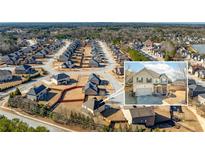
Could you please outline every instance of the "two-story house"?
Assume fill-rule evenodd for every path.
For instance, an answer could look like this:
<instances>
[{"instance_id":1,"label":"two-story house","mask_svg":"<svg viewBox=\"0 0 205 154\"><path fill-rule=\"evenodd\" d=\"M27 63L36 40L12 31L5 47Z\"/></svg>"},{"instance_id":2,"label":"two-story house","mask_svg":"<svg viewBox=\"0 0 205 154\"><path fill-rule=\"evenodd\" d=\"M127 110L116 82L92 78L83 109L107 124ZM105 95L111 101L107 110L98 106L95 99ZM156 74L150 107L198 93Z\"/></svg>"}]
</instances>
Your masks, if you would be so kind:
<instances>
[{"instance_id":1,"label":"two-story house","mask_svg":"<svg viewBox=\"0 0 205 154\"><path fill-rule=\"evenodd\" d=\"M168 76L167 78L166 74L160 74L151 70L147 69L148 68L143 68L143 69L139 71L133 75L133 91L135 94L135 96L139 96L154 95L152 94L159 95L166 95L168 91L168 86L167 88L168 82Z\"/></svg>"}]
</instances>

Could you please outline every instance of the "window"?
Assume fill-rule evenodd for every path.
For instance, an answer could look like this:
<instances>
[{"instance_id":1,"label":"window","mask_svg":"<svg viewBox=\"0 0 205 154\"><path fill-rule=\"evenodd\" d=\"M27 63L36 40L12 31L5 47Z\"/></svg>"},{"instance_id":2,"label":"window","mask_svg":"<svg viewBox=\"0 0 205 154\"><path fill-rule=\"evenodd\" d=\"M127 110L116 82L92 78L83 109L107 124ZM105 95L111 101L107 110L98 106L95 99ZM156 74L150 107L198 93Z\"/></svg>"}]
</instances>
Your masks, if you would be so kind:
<instances>
[{"instance_id":1,"label":"window","mask_svg":"<svg viewBox=\"0 0 205 154\"><path fill-rule=\"evenodd\" d=\"M167 83L167 78L166 77L162 77L161 79L161 83Z\"/></svg>"},{"instance_id":2,"label":"window","mask_svg":"<svg viewBox=\"0 0 205 154\"><path fill-rule=\"evenodd\" d=\"M152 78L146 78L146 82L148 83L152 83Z\"/></svg>"},{"instance_id":3,"label":"window","mask_svg":"<svg viewBox=\"0 0 205 154\"><path fill-rule=\"evenodd\" d=\"M141 83L143 82L143 77L139 78L138 76L136 79L136 82Z\"/></svg>"},{"instance_id":4,"label":"window","mask_svg":"<svg viewBox=\"0 0 205 154\"><path fill-rule=\"evenodd\" d=\"M159 79L155 79L154 82L154 84L159 84L160 82L160 80Z\"/></svg>"}]
</instances>

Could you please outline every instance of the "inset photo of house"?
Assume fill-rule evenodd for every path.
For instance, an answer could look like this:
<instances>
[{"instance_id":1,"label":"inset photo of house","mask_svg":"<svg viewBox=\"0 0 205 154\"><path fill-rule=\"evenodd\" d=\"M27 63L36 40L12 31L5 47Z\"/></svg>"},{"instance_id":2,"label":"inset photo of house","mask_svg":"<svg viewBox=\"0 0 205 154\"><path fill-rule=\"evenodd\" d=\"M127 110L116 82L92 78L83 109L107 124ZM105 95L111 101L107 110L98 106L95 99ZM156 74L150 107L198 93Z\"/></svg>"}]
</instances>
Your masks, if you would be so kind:
<instances>
[{"instance_id":1,"label":"inset photo of house","mask_svg":"<svg viewBox=\"0 0 205 154\"><path fill-rule=\"evenodd\" d=\"M188 83L187 74L187 62L183 61L168 61L164 62L160 61L138 62L134 62L128 61L130 62L125 62L125 105L182 105L187 105L187 81Z\"/></svg>"}]
</instances>

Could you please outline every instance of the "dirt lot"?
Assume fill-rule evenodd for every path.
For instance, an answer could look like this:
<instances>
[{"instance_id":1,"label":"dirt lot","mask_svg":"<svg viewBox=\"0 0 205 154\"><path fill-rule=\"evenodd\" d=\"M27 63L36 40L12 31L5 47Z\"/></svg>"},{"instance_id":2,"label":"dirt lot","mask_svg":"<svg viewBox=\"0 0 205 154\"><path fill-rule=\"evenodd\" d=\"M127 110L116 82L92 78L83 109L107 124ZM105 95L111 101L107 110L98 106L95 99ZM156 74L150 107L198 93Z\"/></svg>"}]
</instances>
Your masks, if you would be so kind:
<instances>
[{"instance_id":1,"label":"dirt lot","mask_svg":"<svg viewBox=\"0 0 205 154\"><path fill-rule=\"evenodd\" d=\"M78 77L78 81L77 86L85 86L86 82L87 83L89 76L85 75L79 75Z\"/></svg>"},{"instance_id":2,"label":"dirt lot","mask_svg":"<svg viewBox=\"0 0 205 154\"><path fill-rule=\"evenodd\" d=\"M166 123L165 123L158 125L161 129L168 131L175 132L201 132L202 130L202 129L195 115L184 106L183 108L182 106L183 113L175 113L173 114L181 119L181 121L177 123L179 127L173 126L171 126ZM155 113L159 114L161 116L160 119L161 121L166 120L169 118L170 118L169 110L169 106L164 106L162 107L156 107L155 109ZM159 122L159 119L157 119L157 122Z\"/></svg>"},{"instance_id":3,"label":"dirt lot","mask_svg":"<svg viewBox=\"0 0 205 154\"><path fill-rule=\"evenodd\" d=\"M173 93L173 97L170 97L163 100L165 103L172 104L184 104L186 97L185 98L186 94L185 91L177 91Z\"/></svg>"},{"instance_id":4,"label":"dirt lot","mask_svg":"<svg viewBox=\"0 0 205 154\"><path fill-rule=\"evenodd\" d=\"M85 96L82 90L82 88L78 88L76 89L72 89L74 90L67 91L64 97L63 101L68 101L72 100L81 99L83 100Z\"/></svg>"},{"instance_id":5,"label":"dirt lot","mask_svg":"<svg viewBox=\"0 0 205 154\"><path fill-rule=\"evenodd\" d=\"M61 103L55 108L54 112L63 113L67 111L81 112L81 107L83 103L82 101L77 101L75 102L69 102Z\"/></svg>"}]
</instances>

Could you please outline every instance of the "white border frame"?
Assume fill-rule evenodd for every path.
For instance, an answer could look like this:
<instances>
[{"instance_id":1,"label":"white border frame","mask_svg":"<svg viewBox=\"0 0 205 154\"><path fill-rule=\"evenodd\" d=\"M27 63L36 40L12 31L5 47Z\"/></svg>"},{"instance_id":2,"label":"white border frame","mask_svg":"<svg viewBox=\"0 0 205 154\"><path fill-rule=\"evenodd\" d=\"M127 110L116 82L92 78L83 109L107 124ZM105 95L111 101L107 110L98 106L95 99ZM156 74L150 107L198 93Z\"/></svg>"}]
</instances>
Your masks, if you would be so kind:
<instances>
[{"instance_id":1,"label":"white border frame","mask_svg":"<svg viewBox=\"0 0 205 154\"><path fill-rule=\"evenodd\" d=\"M189 105L188 98L188 61L124 61L124 90L125 88L125 64L128 63L185 63L186 65L186 88L187 86L186 90L187 88L186 93L187 97L185 98L188 100L184 100L188 103L184 104L173 104L167 105L169 104L126 104L125 93L125 89L124 92L124 106L136 106L143 107L141 106L145 107L148 106L146 107L151 106L160 106L158 107L163 106L187 106Z\"/></svg>"}]
</instances>

